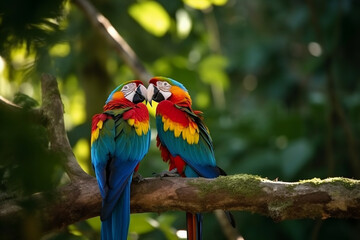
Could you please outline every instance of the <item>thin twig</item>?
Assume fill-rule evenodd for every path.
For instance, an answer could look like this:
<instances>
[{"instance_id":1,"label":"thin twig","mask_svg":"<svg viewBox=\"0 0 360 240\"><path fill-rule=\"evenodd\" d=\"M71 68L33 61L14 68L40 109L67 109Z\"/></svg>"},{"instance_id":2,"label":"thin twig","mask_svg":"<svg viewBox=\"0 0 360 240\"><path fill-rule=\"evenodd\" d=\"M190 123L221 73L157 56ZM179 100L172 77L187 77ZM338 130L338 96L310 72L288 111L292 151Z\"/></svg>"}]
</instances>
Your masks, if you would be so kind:
<instances>
[{"instance_id":1,"label":"thin twig","mask_svg":"<svg viewBox=\"0 0 360 240\"><path fill-rule=\"evenodd\" d=\"M224 234L228 240L244 240L243 236L241 236L238 232L236 228L233 228L231 224L229 223L228 218L223 210L215 210L214 212L217 219L224 233Z\"/></svg>"},{"instance_id":2,"label":"thin twig","mask_svg":"<svg viewBox=\"0 0 360 240\"><path fill-rule=\"evenodd\" d=\"M16 114L21 113L24 109L20 106L16 104L1 96L0 97L0 108L6 111L8 111L14 114ZM29 115L34 123L37 123L43 125L45 124L44 120L42 116L41 110L39 108L36 108L32 109L26 109L26 111Z\"/></svg>"},{"instance_id":3,"label":"thin twig","mask_svg":"<svg viewBox=\"0 0 360 240\"><path fill-rule=\"evenodd\" d=\"M126 63L137 77L140 81L147 82L151 79L151 75L146 69L130 46L116 30L106 17L97 11L93 5L87 0L71 0L77 7L83 11L85 15L93 26L96 31L106 40L109 45L113 47L119 55L122 60Z\"/></svg>"}]
</instances>

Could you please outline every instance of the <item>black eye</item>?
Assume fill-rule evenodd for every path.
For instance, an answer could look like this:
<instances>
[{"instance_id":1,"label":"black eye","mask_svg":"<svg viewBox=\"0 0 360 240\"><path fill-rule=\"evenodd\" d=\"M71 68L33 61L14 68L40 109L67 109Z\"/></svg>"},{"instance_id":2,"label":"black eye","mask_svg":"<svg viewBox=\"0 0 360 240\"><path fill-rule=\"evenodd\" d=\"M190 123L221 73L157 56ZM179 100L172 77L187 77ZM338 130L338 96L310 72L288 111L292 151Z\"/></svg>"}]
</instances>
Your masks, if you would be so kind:
<instances>
[{"instance_id":1,"label":"black eye","mask_svg":"<svg viewBox=\"0 0 360 240\"><path fill-rule=\"evenodd\" d=\"M128 90L129 88L128 84L127 86L126 84L123 88L123 90Z\"/></svg>"}]
</instances>

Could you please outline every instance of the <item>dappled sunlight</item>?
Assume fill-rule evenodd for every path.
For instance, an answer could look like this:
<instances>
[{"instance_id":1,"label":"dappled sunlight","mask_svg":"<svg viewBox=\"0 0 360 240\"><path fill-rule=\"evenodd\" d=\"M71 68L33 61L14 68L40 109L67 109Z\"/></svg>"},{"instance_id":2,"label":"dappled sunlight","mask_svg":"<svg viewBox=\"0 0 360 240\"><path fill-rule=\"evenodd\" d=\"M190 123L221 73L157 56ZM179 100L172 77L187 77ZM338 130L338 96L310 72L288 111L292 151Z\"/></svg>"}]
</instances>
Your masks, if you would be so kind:
<instances>
[{"instance_id":1,"label":"dappled sunlight","mask_svg":"<svg viewBox=\"0 0 360 240\"><path fill-rule=\"evenodd\" d=\"M208 93L206 92L198 92L195 96L195 104L198 108L203 109L209 107L211 103L210 97Z\"/></svg>"},{"instance_id":2,"label":"dappled sunlight","mask_svg":"<svg viewBox=\"0 0 360 240\"><path fill-rule=\"evenodd\" d=\"M26 82L22 83L19 87L19 91L31 97L34 95L34 89L33 84L32 86L29 82Z\"/></svg>"},{"instance_id":3,"label":"dappled sunlight","mask_svg":"<svg viewBox=\"0 0 360 240\"><path fill-rule=\"evenodd\" d=\"M67 56L70 52L70 47L69 43L63 42L64 43L59 43L54 45L49 51L52 56L57 57L63 57Z\"/></svg>"},{"instance_id":4,"label":"dappled sunlight","mask_svg":"<svg viewBox=\"0 0 360 240\"><path fill-rule=\"evenodd\" d=\"M90 140L92 115L101 113L109 93L118 85L131 79L141 79L147 87L148 75L170 77L184 84L189 91L193 104L192 108L203 112L204 121L209 129L217 165L229 175L241 173L252 174L281 181L293 181L316 177L341 176L359 178L359 131L360 88L358 83L360 62L358 44L360 36L357 32L360 20L357 16L360 6L353 1L332 1L328 5L315 2L290 1L285 4L264 1L192 0L171 1L135 0L97 2L95 12L87 12L78 2L93 4L89 0L59 1L43 1L39 8L35 8L38 1L31 2L34 8L21 8L16 16L8 20L1 12L0 23L9 28L0 28L0 95L12 102L21 98L35 100L35 113L41 112L41 74L46 73L56 76L64 109L65 128L75 156L84 171L92 174ZM0 187L6 191L16 185L7 186L7 181L20 180L29 185L46 185L46 181L35 182L37 171L53 180L57 187L70 182L60 165L51 170L53 157L45 154L52 145L48 143L46 127L24 127L28 118L9 114L0 115L0 120L4 120L0 133L4 147L0 153L0 176L3 180ZM312 236L321 239L355 237L359 235L353 221L330 219L326 221L287 221L275 224L267 218L256 214L234 212L239 228L247 239L306 239ZM186 219L181 211L167 213L131 214L129 239L186 239ZM151 137L150 149L140 164L139 173L146 178L169 168L163 161L156 145L157 132L155 116L158 103L153 101L152 105L145 103L150 115ZM100 218L96 217L63 228L61 232L51 233L54 239L100 239ZM204 239L220 239L225 238L215 217L209 213L204 218ZM11 173L25 165L25 180ZM38 146L45 146L47 151L38 153ZM14 145L10 154L6 151L10 143ZM4 6L11 7L10 0L4 0ZM45 142L33 141L38 137ZM44 121L35 117L34 121ZM30 166L36 170L29 172Z\"/></svg>"},{"instance_id":5,"label":"dappled sunlight","mask_svg":"<svg viewBox=\"0 0 360 240\"><path fill-rule=\"evenodd\" d=\"M68 108L70 114L72 118L72 124L77 125L78 125L84 122L86 118L85 109L84 110L85 100L83 92L79 91L77 94L72 97L71 102L69 110Z\"/></svg>"},{"instance_id":6,"label":"dappled sunlight","mask_svg":"<svg viewBox=\"0 0 360 240\"><path fill-rule=\"evenodd\" d=\"M205 10L209 8L213 5L221 6L227 3L229 1L227 0L195 0L197 1L191 0L183 0L187 5L193 8L201 10Z\"/></svg>"},{"instance_id":7,"label":"dappled sunlight","mask_svg":"<svg viewBox=\"0 0 360 240\"><path fill-rule=\"evenodd\" d=\"M158 37L163 36L169 30L170 26L170 17L166 11L158 2L152 1L144 1L131 5L128 11L131 16L146 30L150 33Z\"/></svg>"},{"instance_id":8,"label":"dappled sunlight","mask_svg":"<svg viewBox=\"0 0 360 240\"><path fill-rule=\"evenodd\" d=\"M1 75L4 70L5 68L5 63L4 59L0 56L0 73Z\"/></svg>"},{"instance_id":9,"label":"dappled sunlight","mask_svg":"<svg viewBox=\"0 0 360 240\"><path fill-rule=\"evenodd\" d=\"M320 57L322 54L322 48L320 44L316 42L310 42L308 45L308 49L311 55L315 56L316 57Z\"/></svg>"},{"instance_id":10,"label":"dappled sunlight","mask_svg":"<svg viewBox=\"0 0 360 240\"><path fill-rule=\"evenodd\" d=\"M82 138L77 142L73 148L73 151L75 156L78 161L79 164L83 170L89 174L90 174L91 170L90 168L89 170L90 149L90 144L88 140L84 138Z\"/></svg>"},{"instance_id":11,"label":"dappled sunlight","mask_svg":"<svg viewBox=\"0 0 360 240\"><path fill-rule=\"evenodd\" d=\"M63 81L59 81L59 88L62 96L62 100L64 105L64 113L65 127L67 131L71 130L72 128L85 122L86 120L85 99L85 95L83 90L79 86L78 79L74 75L70 75L65 82Z\"/></svg>"},{"instance_id":12,"label":"dappled sunlight","mask_svg":"<svg viewBox=\"0 0 360 240\"><path fill-rule=\"evenodd\" d=\"M180 38L186 38L189 34L191 30L192 26L192 22L190 17L188 13L183 9L179 9L176 13L176 22L177 32Z\"/></svg>"},{"instance_id":13,"label":"dappled sunlight","mask_svg":"<svg viewBox=\"0 0 360 240\"><path fill-rule=\"evenodd\" d=\"M187 231L185 230L179 230L176 232L176 236L180 239L187 239Z\"/></svg>"},{"instance_id":14,"label":"dappled sunlight","mask_svg":"<svg viewBox=\"0 0 360 240\"><path fill-rule=\"evenodd\" d=\"M15 49L14 49L10 52L11 56L11 61L12 67L13 67L18 70L21 70L26 67L33 63L35 60L35 54L33 50L34 49L27 49L27 48L26 44L22 44L21 46Z\"/></svg>"},{"instance_id":15,"label":"dappled sunlight","mask_svg":"<svg viewBox=\"0 0 360 240\"><path fill-rule=\"evenodd\" d=\"M7 78L6 77L6 64L3 58L0 55L0 95L5 97L6 98L11 99L13 96L16 90L15 84L13 82L9 82Z\"/></svg>"}]
</instances>

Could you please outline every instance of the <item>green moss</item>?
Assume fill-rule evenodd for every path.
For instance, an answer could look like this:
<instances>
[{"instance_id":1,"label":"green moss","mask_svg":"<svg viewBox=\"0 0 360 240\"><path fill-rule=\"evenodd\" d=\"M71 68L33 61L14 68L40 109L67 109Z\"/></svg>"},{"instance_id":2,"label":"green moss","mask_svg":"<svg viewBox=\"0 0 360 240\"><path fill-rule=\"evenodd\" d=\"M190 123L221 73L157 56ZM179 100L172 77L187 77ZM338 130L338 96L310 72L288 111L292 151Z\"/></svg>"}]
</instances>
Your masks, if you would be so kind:
<instances>
[{"instance_id":1,"label":"green moss","mask_svg":"<svg viewBox=\"0 0 360 240\"><path fill-rule=\"evenodd\" d=\"M329 178L324 180L325 183L336 183L341 185L347 189L350 190L354 189L355 187L360 185L360 181L358 180L350 179L348 178L336 177L334 178Z\"/></svg>"},{"instance_id":2,"label":"green moss","mask_svg":"<svg viewBox=\"0 0 360 240\"><path fill-rule=\"evenodd\" d=\"M300 179L299 184L309 184L315 187L316 186L321 186L319 185L323 184L323 180L319 178L313 178L311 179L301 180Z\"/></svg>"},{"instance_id":3,"label":"green moss","mask_svg":"<svg viewBox=\"0 0 360 240\"><path fill-rule=\"evenodd\" d=\"M249 197L261 194L267 194L264 193L262 183L265 179L255 175L241 174L226 176L221 176L211 181L204 179L195 179L190 181L188 184L195 187L199 190L200 196L205 196L214 192L223 191L228 193L232 195L240 196ZM305 184L309 184L310 186L317 187L323 186L327 184L337 184L342 186L349 190L351 190L360 185L360 181L344 178L339 177L333 178L321 179L317 178L302 180L298 182L294 182L286 186L286 190L292 191L300 185ZM291 202L286 202L280 201L279 203L275 203L275 205L269 207L276 209L282 208L288 206Z\"/></svg>"},{"instance_id":4,"label":"green moss","mask_svg":"<svg viewBox=\"0 0 360 240\"><path fill-rule=\"evenodd\" d=\"M332 178L323 179L315 178L306 180L302 180L298 182L302 184L306 183L316 187L326 184L332 183L341 185L347 189L350 190L354 189L355 187L360 185L360 181L346 178L338 177L336 177Z\"/></svg>"},{"instance_id":5,"label":"green moss","mask_svg":"<svg viewBox=\"0 0 360 240\"><path fill-rule=\"evenodd\" d=\"M215 179L211 182L206 183L198 180L192 180L189 184L197 187L200 191L200 195L205 195L212 192L220 190L225 191L231 194L248 196L252 196L258 194L262 192L260 185L262 178L258 176L245 174L239 174L237 175L225 176L221 176Z\"/></svg>"}]
</instances>

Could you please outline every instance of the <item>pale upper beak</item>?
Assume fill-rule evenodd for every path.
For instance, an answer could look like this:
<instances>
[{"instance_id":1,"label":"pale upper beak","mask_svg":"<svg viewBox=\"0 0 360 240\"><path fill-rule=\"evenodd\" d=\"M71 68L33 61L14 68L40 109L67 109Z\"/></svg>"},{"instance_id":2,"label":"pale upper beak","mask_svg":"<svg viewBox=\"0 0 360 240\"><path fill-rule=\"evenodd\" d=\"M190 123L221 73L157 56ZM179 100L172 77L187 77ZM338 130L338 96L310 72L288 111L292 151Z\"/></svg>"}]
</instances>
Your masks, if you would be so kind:
<instances>
[{"instance_id":1,"label":"pale upper beak","mask_svg":"<svg viewBox=\"0 0 360 240\"><path fill-rule=\"evenodd\" d=\"M144 96L145 99L147 95L147 90L145 86L141 84L140 84L137 89L137 92L141 94L143 96Z\"/></svg>"},{"instance_id":2,"label":"pale upper beak","mask_svg":"<svg viewBox=\"0 0 360 240\"><path fill-rule=\"evenodd\" d=\"M147 89L147 93L146 98L150 105L152 106L152 100L154 93L155 88L153 84L152 83L150 84L149 85Z\"/></svg>"}]
</instances>

